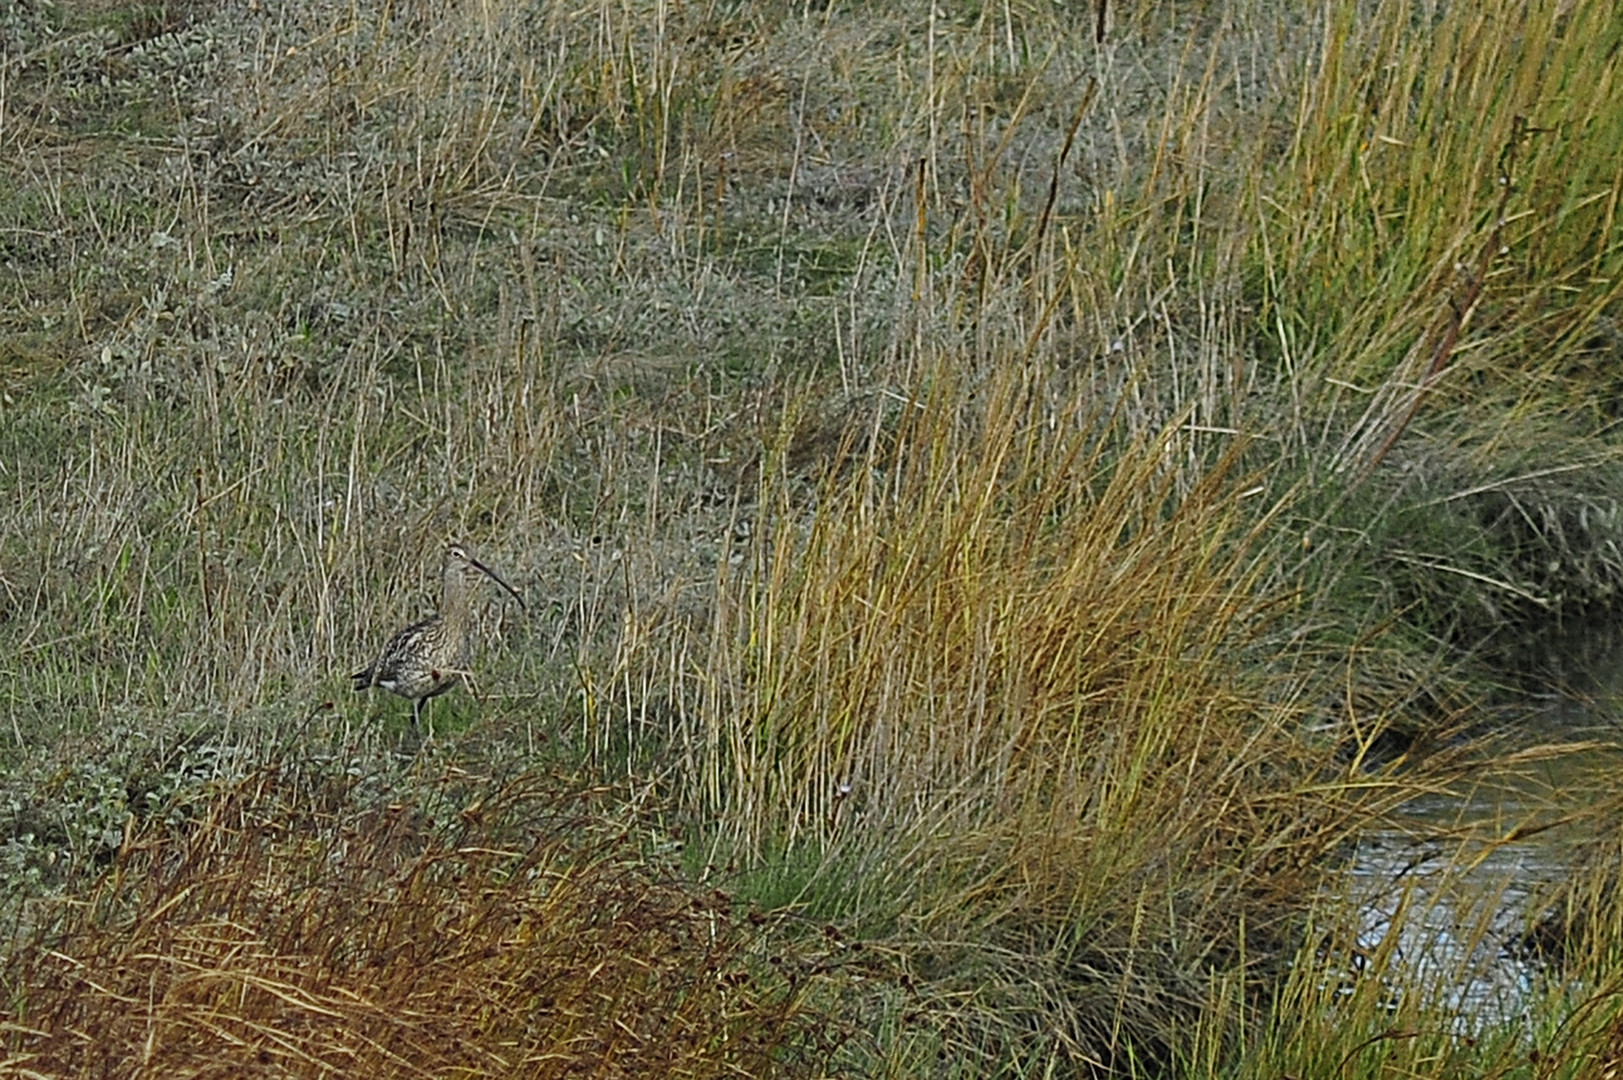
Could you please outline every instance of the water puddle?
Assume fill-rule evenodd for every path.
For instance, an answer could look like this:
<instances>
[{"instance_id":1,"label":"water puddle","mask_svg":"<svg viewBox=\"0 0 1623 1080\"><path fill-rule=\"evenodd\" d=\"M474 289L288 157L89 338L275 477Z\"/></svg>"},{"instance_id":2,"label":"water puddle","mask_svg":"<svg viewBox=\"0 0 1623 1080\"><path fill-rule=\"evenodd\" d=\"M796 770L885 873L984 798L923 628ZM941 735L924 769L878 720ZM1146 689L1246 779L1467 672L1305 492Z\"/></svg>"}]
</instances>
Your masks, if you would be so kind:
<instances>
[{"instance_id":1,"label":"water puddle","mask_svg":"<svg viewBox=\"0 0 1623 1080\"><path fill-rule=\"evenodd\" d=\"M1362 912L1356 949L1365 957L1391 947L1395 970L1470 1029L1521 1017L1542 967L1517 947L1540 900L1568 875L1596 824L1590 808L1615 797L1623 770L1623 706L1614 692L1589 701L1554 707L1490 765L1444 794L1430 795L1407 804L1387 827L1365 834L1341 887Z\"/></svg>"}]
</instances>

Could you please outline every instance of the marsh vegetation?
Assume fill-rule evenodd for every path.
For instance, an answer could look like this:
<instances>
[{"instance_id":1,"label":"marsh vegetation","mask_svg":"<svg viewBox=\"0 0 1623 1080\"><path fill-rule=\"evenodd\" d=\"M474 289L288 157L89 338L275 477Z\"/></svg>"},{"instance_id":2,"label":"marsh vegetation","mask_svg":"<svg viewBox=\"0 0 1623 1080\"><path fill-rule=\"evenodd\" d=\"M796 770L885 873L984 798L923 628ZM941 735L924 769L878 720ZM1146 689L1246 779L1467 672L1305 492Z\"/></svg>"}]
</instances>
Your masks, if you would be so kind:
<instances>
[{"instance_id":1,"label":"marsh vegetation","mask_svg":"<svg viewBox=\"0 0 1623 1080\"><path fill-rule=\"evenodd\" d=\"M1517 1018L1462 1028L1446 988L1399 964L1396 931L1372 948L1334 883L1368 828L1482 767L1527 694L1568 676L1587 629L1614 619L1623 575L1623 168L1623 19L1609 0L1124 0L1115 4L993 3L344 2L20 0L0 8L0 748L6 1074L116 1075L1601 1076L1623 1059L1622 932L1612 899L1620 802L1601 791L1581 812L1595 851L1552 905L1549 977ZM346 679L385 633L427 613L446 541L464 541L528 601L483 610L474 691L436 700L434 741L415 746L401 702L349 693ZM1520 744L1505 769L1553 754Z\"/></svg>"}]
</instances>

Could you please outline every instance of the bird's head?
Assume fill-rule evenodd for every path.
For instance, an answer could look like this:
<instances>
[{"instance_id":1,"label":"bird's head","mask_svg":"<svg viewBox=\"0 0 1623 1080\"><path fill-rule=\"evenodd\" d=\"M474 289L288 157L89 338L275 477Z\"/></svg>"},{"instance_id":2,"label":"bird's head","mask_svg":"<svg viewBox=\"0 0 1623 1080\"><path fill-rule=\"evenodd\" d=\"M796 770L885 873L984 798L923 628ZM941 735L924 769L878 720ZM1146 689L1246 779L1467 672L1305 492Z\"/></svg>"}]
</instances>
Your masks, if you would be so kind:
<instances>
[{"instance_id":1,"label":"bird's head","mask_svg":"<svg viewBox=\"0 0 1623 1080\"><path fill-rule=\"evenodd\" d=\"M526 608L523 599L509 584L487 566L471 555L463 545L454 543L447 547L444 558L444 569L447 575L458 575L470 583L477 580L481 575L490 579L511 595L519 604L521 608Z\"/></svg>"}]
</instances>

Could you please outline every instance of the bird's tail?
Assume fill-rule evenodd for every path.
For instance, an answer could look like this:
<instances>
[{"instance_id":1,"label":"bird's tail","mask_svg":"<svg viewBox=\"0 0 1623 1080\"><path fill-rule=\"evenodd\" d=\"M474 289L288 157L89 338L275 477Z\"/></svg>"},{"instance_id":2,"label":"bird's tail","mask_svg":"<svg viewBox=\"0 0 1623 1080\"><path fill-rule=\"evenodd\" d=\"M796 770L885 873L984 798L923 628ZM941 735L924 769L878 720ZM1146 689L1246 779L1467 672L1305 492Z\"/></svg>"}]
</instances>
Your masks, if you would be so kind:
<instances>
[{"instance_id":1,"label":"bird's tail","mask_svg":"<svg viewBox=\"0 0 1623 1080\"><path fill-rule=\"evenodd\" d=\"M354 691L363 691L369 689L373 684L375 665L351 675Z\"/></svg>"}]
</instances>

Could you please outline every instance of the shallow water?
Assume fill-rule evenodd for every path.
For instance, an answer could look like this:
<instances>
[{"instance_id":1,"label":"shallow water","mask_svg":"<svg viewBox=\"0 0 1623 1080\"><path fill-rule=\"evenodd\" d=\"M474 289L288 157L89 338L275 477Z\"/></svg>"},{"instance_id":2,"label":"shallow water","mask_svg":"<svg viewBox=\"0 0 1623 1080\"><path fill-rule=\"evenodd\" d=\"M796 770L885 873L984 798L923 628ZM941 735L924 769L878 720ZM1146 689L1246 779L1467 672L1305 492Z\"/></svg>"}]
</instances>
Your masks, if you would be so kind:
<instances>
[{"instance_id":1,"label":"shallow water","mask_svg":"<svg viewBox=\"0 0 1623 1080\"><path fill-rule=\"evenodd\" d=\"M1542 968L1515 948L1539 902L1569 873L1596 820L1585 811L1604 801L1615 801L1623 771L1623 706L1616 691L1556 704L1515 737L1496 760L1447 792L1420 798L1405 806L1388 825L1364 835L1339 890L1359 904L1358 951L1371 956L1384 946L1394 949L1392 970L1405 986L1432 996L1467 1028L1519 1018Z\"/></svg>"}]
</instances>

